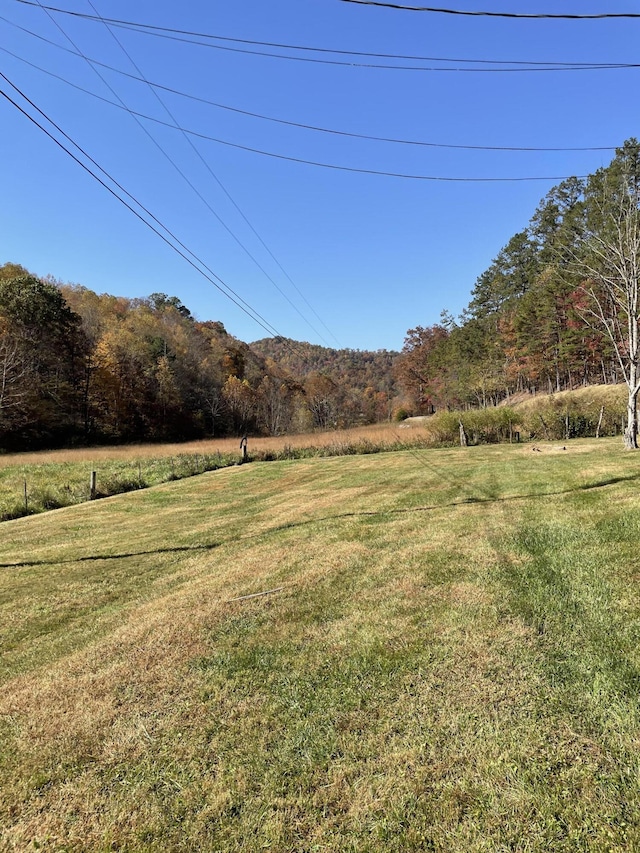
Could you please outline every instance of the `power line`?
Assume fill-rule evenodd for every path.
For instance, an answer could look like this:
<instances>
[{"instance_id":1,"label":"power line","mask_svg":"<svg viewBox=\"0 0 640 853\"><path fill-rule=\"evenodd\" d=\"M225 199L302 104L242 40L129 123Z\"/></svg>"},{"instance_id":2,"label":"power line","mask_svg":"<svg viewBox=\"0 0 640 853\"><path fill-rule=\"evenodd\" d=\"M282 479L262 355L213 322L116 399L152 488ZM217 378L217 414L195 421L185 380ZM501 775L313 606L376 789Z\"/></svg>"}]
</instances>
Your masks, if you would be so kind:
<instances>
[{"instance_id":1,"label":"power line","mask_svg":"<svg viewBox=\"0 0 640 853\"><path fill-rule=\"evenodd\" d=\"M421 175L352 167L315 161L263 150L233 142L195 131L187 130L181 127L134 111L122 104L122 108L129 113L215 143L275 159L339 171L383 177L433 182L476 183L552 181L561 181L571 177L587 177L585 176L535 176L513 177L460 177ZM52 43L64 50L122 75L175 94L181 95L203 103L227 109L236 110L199 97L186 94L172 88L153 83L100 62L89 59L82 54ZM458 146L433 143L424 143L430 147L455 148L475 150L549 151L576 150L614 150L615 146L589 149L531 149L511 147ZM114 106L118 105L75 84L68 84ZM27 63L64 82L68 82L64 78L33 65L33 63ZM22 61L28 62L3 48L1 49ZM307 129L322 130L308 125ZM404 144L417 144L406 140ZM377 141L397 141L380 139ZM252 114L256 117L263 117L256 114ZM238 111L251 115L245 111Z\"/></svg>"},{"instance_id":2,"label":"power line","mask_svg":"<svg viewBox=\"0 0 640 853\"><path fill-rule=\"evenodd\" d=\"M473 63L487 65L516 65L516 67L482 67L430 66L350 61L277 53L267 51L236 47L199 41L192 37L187 38L154 31L149 27L121 24L111 24L126 30L191 45L232 53L298 62L352 68L439 73L502 73L594 71L599 70L611 70L638 67L636 63L550 63L505 62L486 60L475 60L436 58L422 61ZM324 49L291 46L287 49L315 51ZM322 52L342 54L351 52L343 51L326 50ZM404 57L397 56L401 60L412 61ZM353 52L353 55L369 55ZM208 38L220 38L215 35ZM233 40L240 42L244 40Z\"/></svg>"},{"instance_id":3,"label":"power line","mask_svg":"<svg viewBox=\"0 0 640 853\"><path fill-rule=\"evenodd\" d=\"M173 167L190 188L198 197L210 212L271 283L282 293L275 282L250 251L214 209L174 160L139 120L137 114L128 108L122 99L98 70L91 63L88 57L82 52L71 38L52 17L49 11L44 8L43 4L36 0L37 5L43 10L74 48L76 54L83 59L117 99L120 107L132 117L150 140ZM194 146L192 141L188 139L189 143L216 181L234 204L233 200L216 176ZM166 106L165 111L176 125L175 120ZM158 94L154 90L154 94L163 107L164 105ZM137 71L141 73L139 68L131 61ZM315 333L321 337L317 331L309 324Z\"/></svg>"},{"instance_id":4,"label":"power line","mask_svg":"<svg viewBox=\"0 0 640 853\"><path fill-rule=\"evenodd\" d=\"M152 32L145 28L114 24L128 31L142 33L187 44L233 53L290 61L351 68L438 73L501 73L594 71L601 70L617 70L638 67L638 63L522 63L518 63L518 67L475 67L471 68L442 66L399 65L397 64L332 60L300 55L292 55L207 43L193 39ZM482 64L510 65L516 63L507 63L478 60L433 59L429 61L442 62L464 62ZM315 48L290 48L301 50L315 50Z\"/></svg>"},{"instance_id":5,"label":"power line","mask_svg":"<svg viewBox=\"0 0 640 853\"><path fill-rule=\"evenodd\" d=\"M0 71L0 76L34 109L110 181L140 209L137 210L110 186L85 163L81 160L0 87L0 94L15 107L112 195L217 289L271 336L284 337L271 324L214 272L168 228L101 166L80 146ZM157 227L140 213L140 210L155 222Z\"/></svg>"},{"instance_id":6,"label":"power line","mask_svg":"<svg viewBox=\"0 0 640 853\"><path fill-rule=\"evenodd\" d=\"M233 142L196 131L190 130L135 111L127 107L113 102L74 84L69 84L76 88L104 102L121 109L130 114L153 122L214 143L260 155L280 160L334 170L360 174L423 181L442 182L477 183L510 182L552 181L562 181L570 177L576 177L583 178L588 176L536 176L514 177L461 177L420 175L346 166L305 159L263 150ZM51 75L59 79L58 75Z\"/></svg>"},{"instance_id":7,"label":"power line","mask_svg":"<svg viewBox=\"0 0 640 853\"><path fill-rule=\"evenodd\" d=\"M627 12L613 13L576 14L564 13L527 13L505 12L461 10L446 8L419 6L410 6L378 0L339 0L351 4L388 8L405 11L411 11L452 15L459 16L482 17L515 19L589 20L616 19L640 19L640 13ZM26 0L19 0L19 2L26 2Z\"/></svg>"},{"instance_id":8,"label":"power line","mask_svg":"<svg viewBox=\"0 0 640 853\"><path fill-rule=\"evenodd\" d=\"M50 11L96 22L100 22L138 32L196 45L275 58L343 66L400 70L437 72L484 71L502 72L525 71L562 71L627 69L639 67L639 63L610 63L521 60L497 60L423 56L357 51L235 38L208 33L179 29L92 15L39 4L30 0L16 0L24 5L39 6ZM375 59L394 59L406 62L432 62L506 66L518 66L514 68L470 69L443 67L426 67L337 61L300 56L292 56L222 47L211 43L211 41L314 53ZM193 41L197 38L209 40L205 42ZM178 38L185 35L190 38Z\"/></svg>"},{"instance_id":9,"label":"power line","mask_svg":"<svg viewBox=\"0 0 640 853\"><path fill-rule=\"evenodd\" d=\"M104 25L112 37L138 73L139 79L145 83L171 120L172 126L179 130L195 154L235 208L260 243L307 304L308 303L243 211L196 146L187 131L181 127L171 111L154 87L144 76L141 70L121 42L112 31L109 25L105 20ZM227 228L229 232L280 294L319 338L328 346L328 343L308 319L299 309L233 233ZM225 227L227 227L207 203L208 208ZM92 1L88 0L95 13L100 18L99 14ZM189 187L195 190L200 198L204 201L199 193L188 180Z\"/></svg>"},{"instance_id":10,"label":"power line","mask_svg":"<svg viewBox=\"0 0 640 853\"><path fill-rule=\"evenodd\" d=\"M409 180L433 182L470 183L498 183L548 181L559 182L571 177L586 178L586 175L576 176L534 176L512 177L465 177L437 176L396 172L352 167L295 157L267 151L217 138L198 134L194 134L222 145L276 159L333 170L351 173Z\"/></svg>"},{"instance_id":11,"label":"power line","mask_svg":"<svg viewBox=\"0 0 640 853\"><path fill-rule=\"evenodd\" d=\"M570 176L527 176L505 177L464 177L423 175L345 166L300 158L256 148L216 137L196 131L190 130L132 110L126 106L111 101L74 84L69 83L74 87L104 102L128 112L131 116L136 116L214 143L275 159L343 172L418 181L454 183L502 183L543 181L556 182L562 181L571 177L586 178L586 175ZM65 80L57 75L51 75L58 79Z\"/></svg>"},{"instance_id":12,"label":"power line","mask_svg":"<svg viewBox=\"0 0 640 853\"><path fill-rule=\"evenodd\" d=\"M497 146L444 143L376 136L323 127L270 116L220 103L169 87L129 73L115 67L87 57L90 62L133 80L146 83L150 87L164 91L219 109L241 115L286 126L322 133L357 139L394 144L441 149L507 152L544 153L614 151L617 146L577 146L563 147ZM90 96L116 107L120 105L99 95L0 46L0 50L21 62ZM165 124L159 120L141 113L135 112L139 117ZM210 140L206 135L187 130L186 132ZM82 55L56 44L61 49L77 56ZM182 130L176 123L175 128Z\"/></svg>"}]
</instances>

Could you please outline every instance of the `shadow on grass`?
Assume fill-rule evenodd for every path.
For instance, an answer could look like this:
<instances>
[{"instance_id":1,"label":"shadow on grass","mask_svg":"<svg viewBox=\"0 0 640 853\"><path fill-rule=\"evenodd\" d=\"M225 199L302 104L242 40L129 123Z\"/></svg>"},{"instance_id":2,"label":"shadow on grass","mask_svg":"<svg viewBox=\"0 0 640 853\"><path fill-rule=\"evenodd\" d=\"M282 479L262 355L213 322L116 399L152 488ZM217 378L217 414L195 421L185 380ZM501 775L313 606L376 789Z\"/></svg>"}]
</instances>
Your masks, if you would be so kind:
<instances>
[{"instance_id":1,"label":"shadow on grass","mask_svg":"<svg viewBox=\"0 0 640 853\"><path fill-rule=\"evenodd\" d=\"M113 554L105 554L87 555L69 559L53 560L31 560L9 563L0 563L0 569L17 568L36 566L47 566L96 561L104 561L146 556L187 552L214 550L224 544L216 542L203 544L161 548L144 551L128 552Z\"/></svg>"},{"instance_id":2,"label":"shadow on grass","mask_svg":"<svg viewBox=\"0 0 640 853\"><path fill-rule=\"evenodd\" d=\"M184 553L213 550L224 545L253 540L272 534L304 527L318 523L348 519L399 515L430 512L473 505L496 504L520 500L554 497L602 488L619 483L632 481L640 479L640 474L614 477L564 490L497 497L467 497L447 503L413 507L356 511L311 518L296 522L289 522L255 533L219 542L161 548L142 551L135 551L112 554L95 554L57 560L29 560L7 563L0 563L0 569L21 568L36 566L46 566L106 560L114 560L155 555Z\"/></svg>"}]
</instances>

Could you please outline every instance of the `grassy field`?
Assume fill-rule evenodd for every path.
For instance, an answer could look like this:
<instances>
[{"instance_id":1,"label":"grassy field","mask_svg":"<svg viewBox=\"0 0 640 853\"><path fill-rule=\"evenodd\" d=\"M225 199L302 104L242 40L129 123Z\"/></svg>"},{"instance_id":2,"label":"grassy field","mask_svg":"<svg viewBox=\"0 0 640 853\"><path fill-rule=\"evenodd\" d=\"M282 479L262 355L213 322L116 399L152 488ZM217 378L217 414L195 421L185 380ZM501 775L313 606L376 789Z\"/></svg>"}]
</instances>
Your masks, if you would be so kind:
<instances>
[{"instance_id":1,"label":"grassy field","mask_svg":"<svg viewBox=\"0 0 640 853\"><path fill-rule=\"evenodd\" d=\"M640 455L624 453L617 438L554 444L488 446L260 463L235 467L3 524L0 548L0 850L7 851L314 851L640 851L640 603L637 593L640 570Z\"/></svg>"},{"instance_id":2,"label":"grassy field","mask_svg":"<svg viewBox=\"0 0 640 853\"><path fill-rule=\"evenodd\" d=\"M0 454L0 521L76 504L90 499L91 472L96 472L97 497L104 497L145 488L238 464L241 456L238 437L174 444L150 444L94 447L9 454ZM249 438L249 461L282 458L299 458L306 455L344 455L349 453L372 452L380 449L425 444L426 432L423 422L419 421L411 425L385 424L281 437Z\"/></svg>"}]
</instances>

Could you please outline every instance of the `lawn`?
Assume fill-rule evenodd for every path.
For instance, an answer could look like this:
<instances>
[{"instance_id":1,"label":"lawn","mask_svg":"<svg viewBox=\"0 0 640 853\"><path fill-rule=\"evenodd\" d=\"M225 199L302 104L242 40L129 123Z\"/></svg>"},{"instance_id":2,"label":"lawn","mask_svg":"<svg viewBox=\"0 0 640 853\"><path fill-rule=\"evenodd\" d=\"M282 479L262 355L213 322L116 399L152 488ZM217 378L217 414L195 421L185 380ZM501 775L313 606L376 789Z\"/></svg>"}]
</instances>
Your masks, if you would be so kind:
<instances>
[{"instance_id":1,"label":"lawn","mask_svg":"<svg viewBox=\"0 0 640 853\"><path fill-rule=\"evenodd\" d=\"M370 455L281 461L232 467L139 491L3 523L0 549L0 849L10 851L353 851L640 851L640 605L637 592L640 569L640 456L622 452L618 438L550 444L411 450Z\"/></svg>"}]
</instances>

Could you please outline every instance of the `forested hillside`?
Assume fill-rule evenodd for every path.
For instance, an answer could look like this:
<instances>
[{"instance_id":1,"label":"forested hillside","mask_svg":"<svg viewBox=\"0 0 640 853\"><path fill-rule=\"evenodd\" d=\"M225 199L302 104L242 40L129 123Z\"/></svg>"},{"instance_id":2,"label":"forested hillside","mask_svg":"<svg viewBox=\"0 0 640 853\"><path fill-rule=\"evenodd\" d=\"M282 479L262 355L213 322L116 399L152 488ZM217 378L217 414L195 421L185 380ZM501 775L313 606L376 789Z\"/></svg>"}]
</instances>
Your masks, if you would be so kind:
<instances>
[{"instance_id":1,"label":"forested hillside","mask_svg":"<svg viewBox=\"0 0 640 853\"><path fill-rule=\"evenodd\" d=\"M155 292L146 298L133 299L97 294L84 287L36 277L17 264L8 263L0 268L0 449L19 449L101 441L172 440L252 433L275 435L287 432L373 422L388 417L393 400L393 383L390 370L392 355L326 351L326 363L316 362L311 371L299 370L296 360L314 349L311 345L279 340L271 353L266 345L251 347L228 334L220 322L197 322L178 298Z\"/></svg>"},{"instance_id":2,"label":"forested hillside","mask_svg":"<svg viewBox=\"0 0 640 853\"><path fill-rule=\"evenodd\" d=\"M323 408L327 409L320 419L327 423L341 421L351 424L377 422L390 417L399 392L393 368L398 353L382 350L372 352L349 349L336 349L275 337L260 340L251 344L251 349L284 370L303 386L310 402L319 395L326 398Z\"/></svg>"},{"instance_id":3,"label":"forested hillside","mask_svg":"<svg viewBox=\"0 0 640 853\"><path fill-rule=\"evenodd\" d=\"M494 405L518 392L555 392L587 384L627 382L630 396L638 391L638 273L640 269L640 229L638 206L640 199L640 145L632 138L618 150L610 165L585 179L571 178L555 186L541 202L525 229L514 234L487 270L478 277L468 307L457 320L444 311L440 324L409 330L396 373L415 413L432 411L432 407L462 407ZM635 412L631 408L627 418L634 420Z\"/></svg>"}]
</instances>

